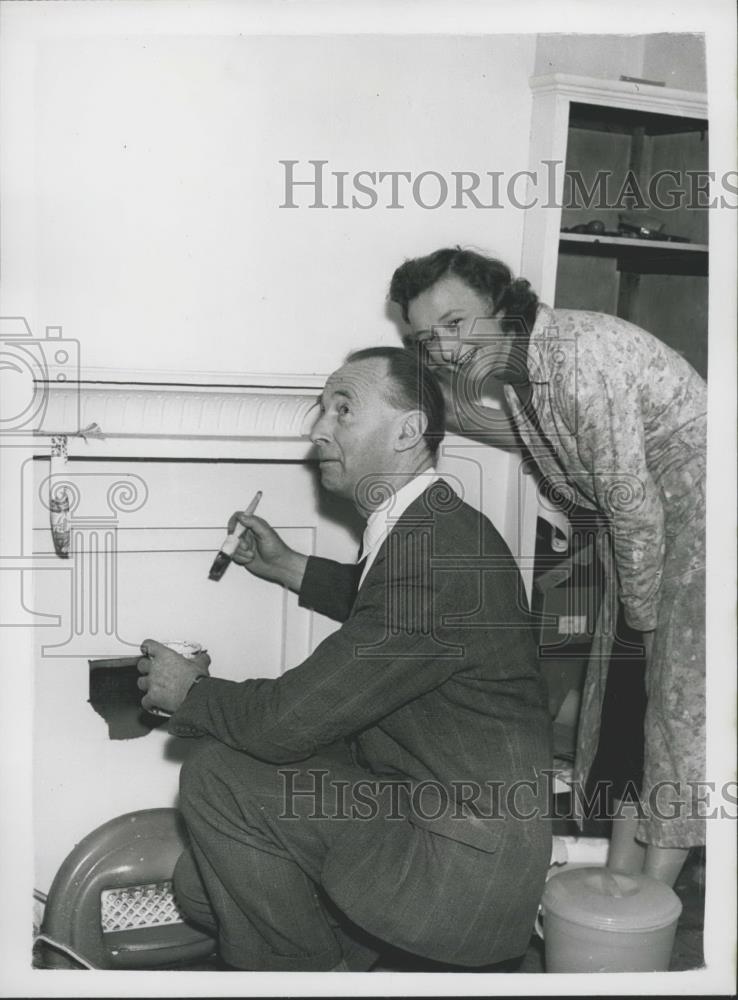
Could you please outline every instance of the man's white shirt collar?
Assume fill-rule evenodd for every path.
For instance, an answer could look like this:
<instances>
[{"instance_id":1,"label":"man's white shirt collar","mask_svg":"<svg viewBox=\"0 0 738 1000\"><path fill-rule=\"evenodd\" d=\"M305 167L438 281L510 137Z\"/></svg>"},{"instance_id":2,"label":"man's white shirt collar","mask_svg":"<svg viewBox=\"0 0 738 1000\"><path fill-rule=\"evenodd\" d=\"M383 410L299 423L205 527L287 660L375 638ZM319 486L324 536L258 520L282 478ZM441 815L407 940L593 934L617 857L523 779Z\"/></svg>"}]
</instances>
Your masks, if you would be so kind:
<instances>
[{"instance_id":1,"label":"man's white shirt collar","mask_svg":"<svg viewBox=\"0 0 738 1000\"><path fill-rule=\"evenodd\" d=\"M441 477L433 467L425 470L407 483L394 493L393 497L379 509L371 513L366 524L362 541L362 558L365 562L359 585L362 584L384 541L406 509L430 486Z\"/></svg>"}]
</instances>

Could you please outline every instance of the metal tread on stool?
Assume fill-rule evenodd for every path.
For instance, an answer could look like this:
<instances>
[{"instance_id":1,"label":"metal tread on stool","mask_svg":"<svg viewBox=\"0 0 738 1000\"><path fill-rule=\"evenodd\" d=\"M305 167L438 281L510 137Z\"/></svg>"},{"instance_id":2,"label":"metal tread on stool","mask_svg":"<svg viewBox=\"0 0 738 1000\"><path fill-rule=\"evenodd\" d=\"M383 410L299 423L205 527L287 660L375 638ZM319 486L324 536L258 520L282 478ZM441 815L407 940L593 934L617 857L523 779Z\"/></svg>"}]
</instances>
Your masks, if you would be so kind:
<instances>
[{"instance_id":1,"label":"metal tread on stool","mask_svg":"<svg viewBox=\"0 0 738 1000\"><path fill-rule=\"evenodd\" d=\"M146 969L160 967L184 960L195 960L211 955L216 948L213 938L184 922L173 895L171 881L176 861L187 845L184 828L178 811L169 807L131 812L115 818L95 829L76 845L62 864L50 888L40 936L73 950L97 969Z\"/></svg>"}]
</instances>

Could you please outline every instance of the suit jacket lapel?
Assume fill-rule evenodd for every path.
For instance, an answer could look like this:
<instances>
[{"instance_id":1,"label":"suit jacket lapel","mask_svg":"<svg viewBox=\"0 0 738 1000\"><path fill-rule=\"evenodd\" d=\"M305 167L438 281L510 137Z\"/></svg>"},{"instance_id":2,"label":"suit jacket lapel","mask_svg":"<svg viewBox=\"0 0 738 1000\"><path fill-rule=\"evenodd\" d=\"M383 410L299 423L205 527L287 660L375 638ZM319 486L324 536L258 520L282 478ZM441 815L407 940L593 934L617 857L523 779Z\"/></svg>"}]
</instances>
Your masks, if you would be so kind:
<instances>
[{"instance_id":1,"label":"suit jacket lapel","mask_svg":"<svg viewBox=\"0 0 738 1000\"><path fill-rule=\"evenodd\" d=\"M366 580L383 566L387 559L390 536L400 531L408 531L411 527L432 524L435 514L432 502L429 498L433 491L442 487L456 497L457 495L450 485L442 477L433 482L421 495L408 506L388 533L381 545L373 562L363 582L357 588L357 592ZM361 572L357 576L357 582L360 578Z\"/></svg>"}]
</instances>

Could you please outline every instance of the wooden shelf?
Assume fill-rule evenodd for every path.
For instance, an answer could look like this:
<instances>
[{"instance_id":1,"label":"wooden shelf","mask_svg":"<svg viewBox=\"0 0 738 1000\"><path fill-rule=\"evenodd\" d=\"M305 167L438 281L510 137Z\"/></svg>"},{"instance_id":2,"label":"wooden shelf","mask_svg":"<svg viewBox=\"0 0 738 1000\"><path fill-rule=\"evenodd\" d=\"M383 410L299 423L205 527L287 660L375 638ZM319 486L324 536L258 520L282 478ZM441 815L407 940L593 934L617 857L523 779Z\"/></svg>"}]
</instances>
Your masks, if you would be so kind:
<instances>
[{"instance_id":1,"label":"wooden shelf","mask_svg":"<svg viewBox=\"0 0 738 1000\"><path fill-rule=\"evenodd\" d=\"M700 253L708 253L708 245L673 241L666 241L633 237L613 237L602 235L561 232L560 242L568 242L590 244L600 244L615 247L635 247L646 250L660 250L679 253L685 252Z\"/></svg>"},{"instance_id":2,"label":"wooden shelf","mask_svg":"<svg viewBox=\"0 0 738 1000\"><path fill-rule=\"evenodd\" d=\"M618 260L618 270L643 274L667 274L705 276L708 272L708 246L703 244L675 242L659 240L561 232L560 236L559 251L564 254L584 256L610 257Z\"/></svg>"},{"instance_id":3,"label":"wooden shelf","mask_svg":"<svg viewBox=\"0 0 738 1000\"><path fill-rule=\"evenodd\" d=\"M634 109L573 102L570 111L570 127L592 131L626 134L632 134L635 128L642 129L646 136L692 133L707 133L708 123L705 118L684 116Z\"/></svg>"}]
</instances>

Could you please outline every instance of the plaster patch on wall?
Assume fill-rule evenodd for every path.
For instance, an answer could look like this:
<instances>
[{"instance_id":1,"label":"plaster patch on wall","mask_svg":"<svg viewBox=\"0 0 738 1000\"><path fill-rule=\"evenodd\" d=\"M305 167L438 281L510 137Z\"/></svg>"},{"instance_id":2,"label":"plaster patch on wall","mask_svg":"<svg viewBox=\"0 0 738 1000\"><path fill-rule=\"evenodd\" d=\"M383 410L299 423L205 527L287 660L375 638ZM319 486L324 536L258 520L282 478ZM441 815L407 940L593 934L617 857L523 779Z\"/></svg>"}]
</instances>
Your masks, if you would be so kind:
<instances>
[{"instance_id":1,"label":"plaster patch on wall","mask_svg":"<svg viewBox=\"0 0 738 1000\"><path fill-rule=\"evenodd\" d=\"M138 674L137 665L139 657L113 657L115 658L89 660L89 704L107 722L109 738L115 740L132 739L147 735L153 729L162 725L167 719L149 714L140 705L142 693L137 686Z\"/></svg>"}]
</instances>

